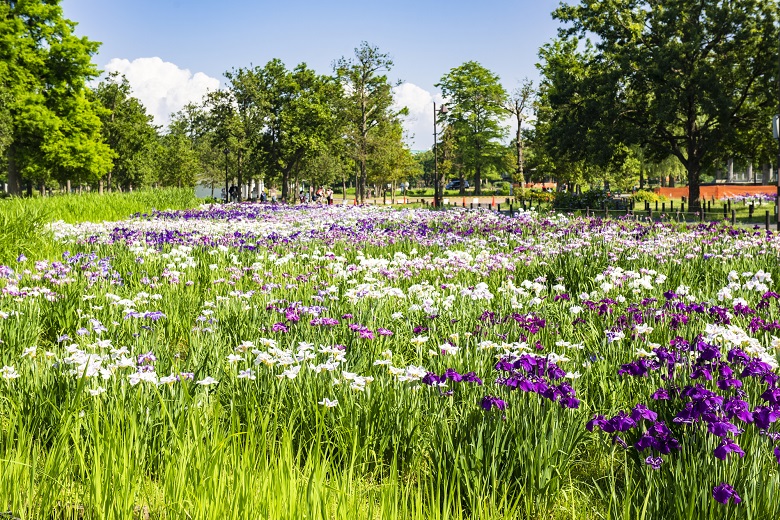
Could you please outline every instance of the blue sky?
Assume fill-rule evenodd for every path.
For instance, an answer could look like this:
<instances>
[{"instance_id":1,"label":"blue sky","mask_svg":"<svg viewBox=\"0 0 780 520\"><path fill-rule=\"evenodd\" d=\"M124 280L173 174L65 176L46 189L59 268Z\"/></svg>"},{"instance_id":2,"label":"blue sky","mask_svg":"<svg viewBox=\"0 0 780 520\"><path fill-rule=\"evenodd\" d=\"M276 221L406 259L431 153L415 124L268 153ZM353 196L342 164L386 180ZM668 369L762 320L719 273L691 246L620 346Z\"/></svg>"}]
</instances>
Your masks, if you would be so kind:
<instances>
[{"instance_id":1,"label":"blue sky","mask_svg":"<svg viewBox=\"0 0 780 520\"><path fill-rule=\"evenodd\" d=\"M441 99L434 84L452 68L473 59L499 75L506 90L512 90L525 77L536 79L537 48L555 37L558 23L549 16L559 0L408 1L400 0L394 2L312 1L184 0L62 0L64 16L78 23L77 34L103 43L95 61L101 69L125 72L137 95L163 125L169 114L188 101L198 101L207 89L218 87L226 70L264 64L272 58L280 58L290 68L303 61L322 74L330 73L332 62L342 56L351 56L355 47L365 40L391 55L395 64L389 75L391 80L405 83L396 90L398 102L410 107L411 115L406 124L411 148L428 148L432 142L432 101Z\"/></svg>"}]
</instances>

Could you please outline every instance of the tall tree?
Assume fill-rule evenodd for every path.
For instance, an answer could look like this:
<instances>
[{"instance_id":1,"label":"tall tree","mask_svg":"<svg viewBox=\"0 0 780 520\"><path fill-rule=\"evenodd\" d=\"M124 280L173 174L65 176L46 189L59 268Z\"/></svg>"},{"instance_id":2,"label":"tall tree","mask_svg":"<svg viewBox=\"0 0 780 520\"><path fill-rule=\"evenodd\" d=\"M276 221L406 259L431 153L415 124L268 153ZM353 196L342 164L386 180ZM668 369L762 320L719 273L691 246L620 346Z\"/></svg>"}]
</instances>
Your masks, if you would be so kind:
<instances>
[{"instance_id":1,"label":"tall tree","mask_svg":"<svg viewBox=\"0 0 780 520\"><path fill-rule=\"evenodd\" d=\"M378 48L363 41L355 51L355 56L351 58L341 57L334 66L337 77L344 86L346 93L346 102L343 107L348 130L347 134L358 169L357 196L362 203L366 197L367 167L369 159L369 143L373 133L379 131L378 126L398 116L392 110L393 98L391 86L385 73L392 68L393 62L389 55L380 52Z\"/></svg>"},{"instance_id":2,"label":"tall tree","mask_svg":"<svg viewBox=\"0 0 780 520\"><path fill-rule=\"evenodd\" d=\"M777 72L778 6L776 0L670 0L662 2L651 0L612 0L601 2L583 0L577 5L561 5L552 15L569 26L561 31L560 40L542 51L544 77L558 97L551 98L551 109L576 118L567 124L567 132L580 146L565 152L580 159L587 159L594 150L606 157L620 145L638 144L650 155L660 160L672 154L685 166L693 211L698 208L702 170L718 158L721 147L750 128L767 125L761 107L778 98L775 80ZM581 74L565 74L549 62L564 49ZM577 51L577 38L591 38L597 43L587 52ZM560 82L564 78L573 83L567 86ZM588 113L599 116L594 119L585 117Z\"/></svg>"},{"instance_id":3,"label":"tall tree","mask_svg":"<svg viewBox=\"0 0 780 520\"><path fill-rule=\"evenodd\" d=\"M99 104L87 96L86 81L97 76L98 72L91 60L98 47L97 43L73 35L75 24L64 18L58 0L42 0L14 1L6 0L0 4L0 80L10 91L9 110L13 129L11 141L6 151L8 170L9 192L20 194L23 180L44 182L52 176L61 181L72 178L80 182L93 182L110 169L112 156L110 148L102 142Z\"/></svg>"},{"instance_id":4,"label":"tall tree","mask_svg":"<svg viewBox=\"0 0 780 520\"><path fill-rule=\"evenodd\" d=\"M474 176L475 194L481 194L481 184L483 173L491 167L497 167L503 163L503 147L500 140L506 135L506 130L501 124L501 120L506 114L505 107L507 95L500 83L499 77L475 61L469 61L458 67L454 68L435 85L442 89L442 95L449 100L448 111L442 118L453 128L463 169Z\"/></svg>"},{"instance_id":5,"label":"tall tree","mask_svg":"<svg viewBox=\"0 0 780 520\"><path fill-rule=\"evenodd\" d=\"M106 110L101 115L103 140L111 147L115 155L113 166L106 177L108 189L115 183L119 188L132 186L139 187L145 185L152 176L152 155L158 140L157 129L154 125L152 116L148 114L144 106L137 98L133 97L130 85L126 78L116 73L112 73L94 89L94 94Z\"/></svg>"},{"instance_id":6,"label":"tall tree","mask_svg":"<svg viewBox=\"0 0 780 520\"><path fill-rule=\"evenodd\" d=\"M300 174L306 160L327 151L331 142L340 134L335 106L342 95L341 87L333 78L318 75L304 63L289 72L280 60L273 60L261 69L255 69L254 73L263 96L262 100L266 108L260 140L261 158L270 180L281 182L282 199L288 199L293 173Z\"/></svg>"},{"instance_id":7,"label":"tall tree","mask_svg":"<svg viewBox=\"0 0 780 520\"><path fill-rule=\"evenodd\" d=\"M529 110L532 108L535 93L532 81L526 78L509 96L506 105L506 109L515 119L517 125L515 139L516 158L515 179L522 187L525 183L523 148L523 138L522 125L527 118Z\"/></svg>"}]
</instances>

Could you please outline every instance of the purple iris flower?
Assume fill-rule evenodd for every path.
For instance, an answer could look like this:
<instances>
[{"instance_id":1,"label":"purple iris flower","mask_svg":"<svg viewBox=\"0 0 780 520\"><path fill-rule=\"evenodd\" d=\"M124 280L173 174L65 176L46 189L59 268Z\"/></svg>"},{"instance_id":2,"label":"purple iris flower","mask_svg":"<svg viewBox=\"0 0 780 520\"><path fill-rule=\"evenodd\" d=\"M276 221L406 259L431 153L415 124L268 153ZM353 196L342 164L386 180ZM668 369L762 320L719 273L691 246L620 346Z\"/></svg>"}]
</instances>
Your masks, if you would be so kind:
<instances>
[{"instance_id":1,"label":"purple iris flower","mask_svg":"<svg viewBox=\"0 0 780 520\"><path fill-rule=\"evenodd\" d=\"M702 378L708 381L712 380L713 378L712 374L710 370L709 366L703 365L697 365L694 369L690 376L691 379L695 379Z\"/></svg>"},{"instance_id":2,"label":"purple iris flower","mask_svg":"<svg viewBox=\"0 0 780 520\"><path fill-rule=\"evenodd\" d=\"M617 415L607 421L603 427L602 425L602 430L608 433L619 432L625 432L637 426L637 422L625 413L626 412L621 411Z\"/></svg>"},{"instance_id":3,"label":"purple iris flower","mask_svg":"<svg viewBox=\"0 0 780 520\"><path fill-rule=\"evenodd\" d=\"M498 397L487 395L481 400L480 405L485 411L490 411L494 406L499 410L505 410L506 406L506 402Z\"/></svg>"},{"instance_id":4,"label":"purple iris flower","mask_svg":"<svg viewBox=\"0 0 780 520\"><path fill-rule=\"evenodd\" d=\"M463 376L460 374L455 370L451 368L447 368L443 376L444 378L452 380L454 382L459 382L463 380Z\"/></svg>"},{"instance_id":5,"label":"purple iris flower","mask_svg":"<svg viewBox=\"0 0 780 520\"><path fill-rule=\"evenodd\" d=\"M438 375L432 372L428 372L422 379L422 383L432 386L437 386L444 381L444 378L439 377Z\"/></svg>"},{"instance_id":6,"label":"purple iris flower","mask_svg":"<svg viewBox=\"0 0 780 520\"><path fill-rule=\"evenodd\" d=\"M475 383L479 386L483 386L483 381L477 376L475 372L472 372L474 371L463 374L462 375L462 379L464 382Z\"/></svg>"},{"instance_id":7,"label":"purple iris flower","mask_svg":"<svg viewBox=\"0 0 780 520\"><path fill-rule=\"evenodd\" d=\"M708 432L715 436L723 438L730 434L734 435L738 435L740 429L735 425L726 421L719 421L714 421L708 424Z\"/></svg>"},{"instance_id":8,"label":"purple iris flower","mask_svg":"<svg viewBox=\"0 0 780 520\"><path fill-rule=\"evenodd\" d=\"M645 459L645 463L655 470L659 470L664 460L660 457L655 457L649 456Z\"/></svg>"},{"instance_id":9,"label":"purple iris flower","mask_svg":"<svg viewBox=\"0 0 780 520\"><path fill-rule=\"evenodd\" d=\"M559 405L565 408L574 409L579 408L580 400L572 396L564 396L558 401Z\"/></svg>"},{"instance_id":10,"label":"purple iris flower","mask_svg":"<svg viewBox=\"0 0 780 520\"><path fill-rule=\"evenodd\" d=\"M721 460L725 460L729 454L733 452L738 454L740 458L744 457L745 453L741 448L736 442L729 438L724 438L719 446L714 450L714 454L717 458Z\"/></svg>"},{"instance_id":11,"label":"purple iris flower","mask_svg":"<svg viewBox=\"0 0 780 520\"><path fill-rule=\"evenodd\" d=\"M277 332L284 332L284 333L288 332L288 328L282 323L280 322L276 322L272 327L272 331Z\"/></svg>"},{"instance_id":12,"label":"purple iris flower","mask_svg":"<svg viewBox=\"0 0 780 520\"><path fill-rule=\"evenodd\" d=\"M770 425L780 419L780 411L772 407L755 407L753 414L754 421L760 430L765 430L769 429Z\"/></svg>"},{"instance_id":13,"label":"purple iris flower","mask_svg":"<svg viewBox=\"0 0 780 520\"><path fill-rule=\"evenodd\" d=\"M663 388L659 388L658 390L651 395L651 398L655 400L669 400L670 396L667 390Z\"/></svg>"},{"instance_id":14,"label":"purple iris flower","mask_svg":"<svg viewBox=\"0 0 780 520\"><path fill-rule=\"evenodd\" d=\"M495 365L495 369L499 371L512 372L514 369L513 363L509 361L506 359L502 359Z\"/></svg>"},{"instance_id":15,"label":"purple iris flower","mask_svg":"<svg viewBox=\"0 0 780 520\"><path fill-rule=\"evenodd\" d=\"M586 428L589 432L593 432L594 425L602 429L607 422L605 416L601 415L595 415L591 420L586 423Z\"/></svg>"},{"instance_id":16,"label":"purple iris flower","mask_svg":"<svg viewBox=\"0 0 780 520\"><path fill-rule=\"evenodd\" d=\"M742 364L747 364L750 360L749 356L745 352L738 348L734 348L728 352L727 357L728 362L733 364L737 363Z\"/></svg>"},{"instance_id":17,"label":"purple iris flower","mask_svg":"<svg viewBox=\"0 0 780 520\"><path fill-rule=\"evenodd\" d=\"M731 498L734 502L736 504L741 503L741 499L732 486L726 483L721 483L713 488L713 498L718 502L722 504L727 504Z\"/></svg>"},{"instance_id":18,"label":"purple iris flower","mask_svg":"<svg viewBox=\"0 0 780 520\"><path fill-rule=\"evenodd\" d=\"M723 408L726 413L729 420L735 417L744 422L749 423L753 422L753 415L749 408L749 404L745 401L735 397L725 402Z\"/></svg>"},{"instance_id":19,"label":"purple iris flower","mask_svg":"<svg viewBox=\"0 0 780 520\"><path fill-rule=\"evenodd\" d=\"M762 393L760 397L768 402L773 405L780 404L780 388L773 387L775 388L769 388L763 393Z\"/></svg>"},{"instance_id":20,"label":"purple iris flower","mask_svg":"<svg viewBox=\"0 0 780 520\"><path fill-rule=\"evenodd\" d=\"M631 413L631 417L634 421L638 422L643 419L650 421L657 421L657 413L649 409L648 409L646 405L640 403L633 408Z\"/></svg>"},{"instance_id":21,"label":"purple iris flower","mask_svg":"<svg viewBox=\"0 0 780 520\"><path fill-rule=\"evenodd\" d=\"M775 447L774 450L774 455L779 465L780 463L780 447Z\"/></svg>"}]
</instances>

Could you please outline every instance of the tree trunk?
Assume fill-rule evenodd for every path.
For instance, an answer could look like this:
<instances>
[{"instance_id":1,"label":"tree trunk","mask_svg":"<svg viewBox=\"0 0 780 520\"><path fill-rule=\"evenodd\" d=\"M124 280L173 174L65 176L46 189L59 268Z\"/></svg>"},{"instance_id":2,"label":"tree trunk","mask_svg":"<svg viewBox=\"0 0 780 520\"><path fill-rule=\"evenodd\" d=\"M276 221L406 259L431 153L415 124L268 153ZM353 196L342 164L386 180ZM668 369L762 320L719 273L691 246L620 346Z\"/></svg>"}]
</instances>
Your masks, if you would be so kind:
<instances>
[{"instance_id":1,"label":"tree trunk","mask_svg":"<svg viewBox=\"0 0 780 520\"><path fill-rule=\"evenodd\" d=\"M701 208L700 199L700 179L701 167L697 159L689 159L686 165L689 195L689 211L695 213L700 212Z\"/></svg>"},{"instance_id":2,"label":"tree trunk","mask_svg":"<svg viewBox=\"0 0 780 520\"><path fill-rule=\"evenodd\" d=\"M98 186L98 191L100 195L103 195L104 191L104 184L103 179L99 179Z\"/></svg>"},{"instance_id":3,"label":"tree trunk","mask_svg":"<svg viewBox=\"0 0 780 520\"><path fill-rule=\"evenodd\" d=\"M727 176L726 180L727 184L732 184L734 181L734 162L733 158L729 158L727 162Z\"/></svg>"},{"instance_id":4,"label":"tree trunk","mask_svg":"<svg viewBox=\"0 0 780 520\"><path fill-rule=\"evenodd\" d=\"M521 128L522 119L518 113L517 120L518 126L516 134L517 163L517 183L518 181L522 187L525 182L524 172L523 155L523 149Z\"/></svg>"},{"instance_id":5,"label":"tree trunk","mask_svg":"<svg viewBox=\"0 0 780 520\"><path fill-rule=\"evenodd\" d=\"M476 169L475 170L474 182L475 186L475 192L474 192L477 196L481 195L481 165L477 165Z\"/></svg>"},{"instance_id":6,"label":"tree trunk","mask_svg":"<svg viewBox=\"0 0 780 520\"><path fill-rule=\"evenodd\" d=\"M752 162L749 161L747 165L747 169L746 173L747 181L751 183L755 183L755 180L753 172L753 167Z\"/></svg>"},{"instance_id":7,"label":"tree trunk","mask_svg":"<svg viewBox=\"0 0 780 520\"><path fill-rule=\"evenodd\" d=\"M767 185L769 184L770 174L770 165L768 164L763 164L762 167L762 183L763 185Z\"/></svg>"},{"instance_id":8,"label":"tree trunk","mask_svg":"<svg viewBox=\"0 0 780 520\"><path fill-rule=\"evenodd\" d=\"M66 181L66 193L70 195L71 193L71 181L72 180L68 179Z\"/></svg>"},{"instance_id":9,"label":"tree trunk","mask_svg":"<svg viewBox=\"0 0 780 520\"><path fill-rule=\"evenodd\" d=\"M8 194L19 196L22 192L21 181L21 173L18 169L18 165L14 157L12 150L9 150L8 156Z\"/></svg>"},{"instance_id":10,"label":"tree trunk","mask_svg":"<svg viewBox=\"0 0 780 520\"><path fill-rule=\"evenodd\" d=\"M282 171L281 182L282 186L281 201L287 202L289 195L289 176L287 171Z\"/></svg>"}]
</instances>

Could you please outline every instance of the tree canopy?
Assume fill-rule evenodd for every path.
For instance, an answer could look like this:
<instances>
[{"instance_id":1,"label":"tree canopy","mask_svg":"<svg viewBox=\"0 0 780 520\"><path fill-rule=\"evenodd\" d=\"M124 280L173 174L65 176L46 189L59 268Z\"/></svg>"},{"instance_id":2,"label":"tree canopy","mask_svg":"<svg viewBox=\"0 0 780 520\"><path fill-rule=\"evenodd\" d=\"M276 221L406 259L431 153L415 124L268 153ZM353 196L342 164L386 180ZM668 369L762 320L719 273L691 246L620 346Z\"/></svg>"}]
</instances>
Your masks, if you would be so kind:
<instances>
[{"instance_id":1,"label":"tree canopy","mask_svg":"<svg viewBox=\"0 0 780 520\"><path fill-rule=\"evenodd\" d=\"M7 108L12 130L6 150L9 189L10 193L21 193L23 181L43 183L50 178L89 181L97 179L111 168L113 153L101 136L100 105L87 94L86 82L99 74L90 58L97 50L99 44L74 34L75 24L64 18L58 1L37 0L21 2L0 1L0 81L8 91L9 102Z\"/></svg>"},{"instance_id":2,"label":"tree canopy","mask_svg":"<svg viewBox=\"0 0 780 520\"><path fill-rule=\"evenodd\" d=\"M598 2L584 0L574 5L561 5L552 15L565 24L557 40L541 49L542 95L546 109L540 115L544 139L555 154L570 161L583 160L606 167L622 160L627 146L640 145L646 156L660 161L672 155L685 167L693 209L697 208L702 169L717 158L724 148L750 153L747 138L753 129L765 128L776 103L778 4L773 0L718 1L714 0L613 0Z\"/></svg>"},{"instance_id":3,"label":"tree canopy","mask_svg":"<svg viewBox=\"0 0 780 520\"><path fill-rule=\"evenodd\" d=\"M502 118L506 116L505 106L507 94L496 75L476 62L470 61L447 72L436 85L442 88L442 94L448 101L448 112L441 117L452 130L457 146L460 164L464 171L473 175L476 194L480 194L482 176L486 169L502 165L504 160L504 149L500 141L506 134L506 130L501 124Z\"/></svg>"}]
</instances>

